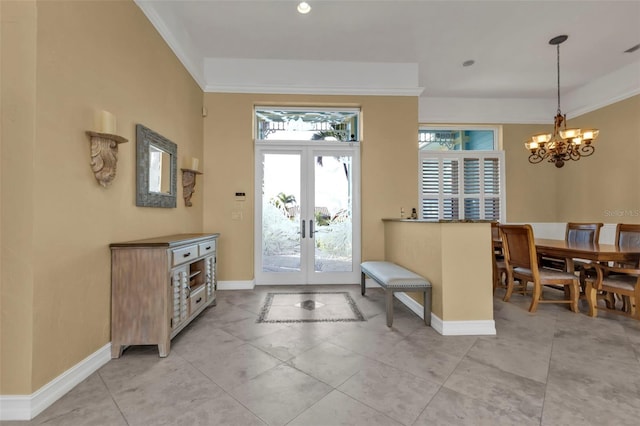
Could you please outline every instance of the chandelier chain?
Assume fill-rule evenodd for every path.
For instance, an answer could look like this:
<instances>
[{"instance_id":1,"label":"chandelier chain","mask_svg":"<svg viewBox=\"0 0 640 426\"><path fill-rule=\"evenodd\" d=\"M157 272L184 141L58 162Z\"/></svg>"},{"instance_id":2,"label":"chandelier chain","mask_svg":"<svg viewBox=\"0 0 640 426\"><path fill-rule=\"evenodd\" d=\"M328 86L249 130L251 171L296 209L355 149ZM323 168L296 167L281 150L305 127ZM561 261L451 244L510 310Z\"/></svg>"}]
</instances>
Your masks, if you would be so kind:
<instances>
[{"instance_id":1,"label":"chandelier chain","mask_svg":"<svg viewBox=\"0 0 640 426\"><path fill-rule=\"evenodd\" d=\"M558 101L557 108L557 114L561 114L560 103L560 54L559 52L560 48L560 44L556 45L557 49L557 97Z\"/></svg>"}]
</instances>

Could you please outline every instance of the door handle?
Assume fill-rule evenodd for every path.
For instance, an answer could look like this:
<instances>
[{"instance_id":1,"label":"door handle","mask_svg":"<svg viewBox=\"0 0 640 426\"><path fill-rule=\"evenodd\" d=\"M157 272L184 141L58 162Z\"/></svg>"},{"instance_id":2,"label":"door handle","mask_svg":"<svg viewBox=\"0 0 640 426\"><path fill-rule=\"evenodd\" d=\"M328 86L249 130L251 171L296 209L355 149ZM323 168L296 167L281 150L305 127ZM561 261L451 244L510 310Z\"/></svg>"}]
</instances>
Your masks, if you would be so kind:
<instances>
[{"instance_id":1,"label":"door handle","mask_svg":"<svg viewBox=\"0 0 640 426\"><path fill-rule=\"evenodd\" d=\"M312 239L314 235L313 224L313 220L308 221L310 222L310 237L308 237Z\"/></svg>"},{"instance_id":2,"label":"door handle","mask_svg":"<svg viewBox=\"0 0 640 426\"><path fill-rule=\"evenodd\" d=\"M305 220L302 220L302 238L305 238Z\"/></svg>"}]
</instances>

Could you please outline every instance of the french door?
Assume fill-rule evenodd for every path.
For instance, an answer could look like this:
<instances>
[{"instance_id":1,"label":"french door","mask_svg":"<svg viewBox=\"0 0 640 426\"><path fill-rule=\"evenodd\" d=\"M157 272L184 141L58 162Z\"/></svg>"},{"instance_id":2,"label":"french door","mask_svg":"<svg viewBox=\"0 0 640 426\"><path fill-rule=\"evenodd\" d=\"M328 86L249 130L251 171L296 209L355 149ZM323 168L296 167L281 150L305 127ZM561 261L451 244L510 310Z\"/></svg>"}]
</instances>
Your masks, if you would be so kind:
<instances>
[{"instance_id":1,"label":"french door","mask_svg":"<svg viewBox=\"0 0 640 426\"><path fill-rule=\"evenodd\" d=\"M324 141L320 144L315 142L256 144L256 171L255 272L256 284L346 284L359 283L360 241L359 166L359 145Z\"/></svg>"}]
</instances>

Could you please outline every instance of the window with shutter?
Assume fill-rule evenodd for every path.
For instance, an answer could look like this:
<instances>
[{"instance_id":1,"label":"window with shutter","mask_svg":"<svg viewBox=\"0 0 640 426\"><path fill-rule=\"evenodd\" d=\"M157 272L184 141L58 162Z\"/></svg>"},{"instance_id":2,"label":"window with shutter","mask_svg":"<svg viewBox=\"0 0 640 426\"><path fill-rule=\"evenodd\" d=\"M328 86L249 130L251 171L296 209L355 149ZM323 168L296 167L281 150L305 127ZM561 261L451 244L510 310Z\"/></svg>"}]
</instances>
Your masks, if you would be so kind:
<instances>
[{"instance_id":1,"label":"window with shutter","mask_svg":"<svg viewBox=\"0 0 640 426\"><path fill-rule=\"evenodd\" d=\"M432 128L434 129L421 128L419 133L420 165L420 218L429 220L450 219L489 220L504 221L504 152L497 149L499 133L497 128L477 130ZM452 149L443 148L447 143L458 140ZM441 148L437 151L434 144Z\"/></svg>"}]
</instances>

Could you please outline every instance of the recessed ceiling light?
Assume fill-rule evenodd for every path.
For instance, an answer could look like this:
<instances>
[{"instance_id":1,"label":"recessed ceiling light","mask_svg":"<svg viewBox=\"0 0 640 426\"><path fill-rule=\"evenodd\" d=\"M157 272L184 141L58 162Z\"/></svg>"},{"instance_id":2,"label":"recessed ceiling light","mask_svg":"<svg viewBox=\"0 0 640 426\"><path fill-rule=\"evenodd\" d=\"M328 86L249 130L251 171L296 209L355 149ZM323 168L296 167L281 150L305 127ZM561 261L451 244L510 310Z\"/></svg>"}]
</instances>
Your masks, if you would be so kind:
<instances>
[{"instance_id":1,"label":"recessed ceiling light","mask_svg":"<svg viewBox=\"0 0 640 426\"><path fill-rule=\"evenodd\" d=\"M468 60L464 61L462 65L465 67L473 66L472 65L476 62L473 60Z\"/></svg>"},{"instance_id":2,"label":"recessed ceiling light","mask_svg":"<svg viewBox=\"0 0 640 426\"><path fill-rule=\"evenodd\" d=\"M302 14L306 14L310 12L311 11L311 7L307 2L303 1L299 3L297 7L297 11Z\"/></svg>"},{"instance_id":3,"label":"recessed ceiling light","mask_svg":"<svg viewBox=\"0 0 640 426\"><path fill-rule=\"evenodd\" d=\"M640 44L638 44L624 51L624 53L632 53L640 49Z\"/></svg>"}]
</instances>

